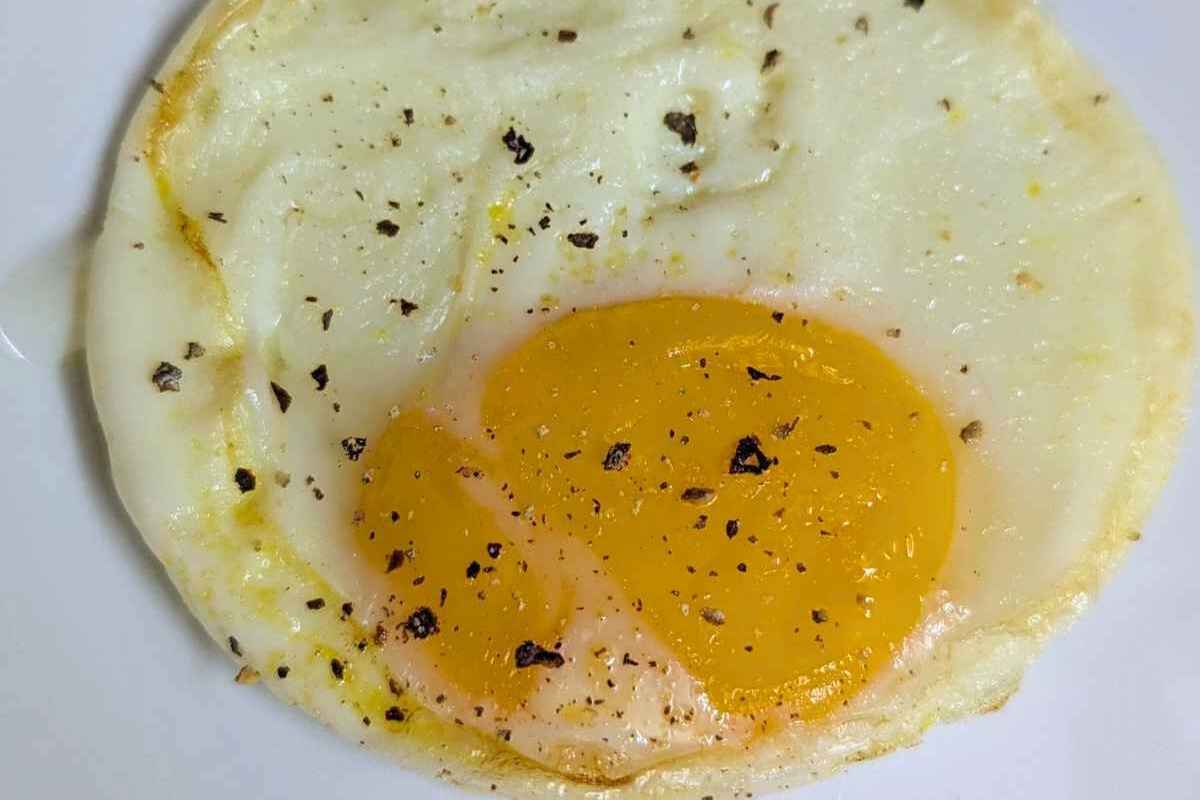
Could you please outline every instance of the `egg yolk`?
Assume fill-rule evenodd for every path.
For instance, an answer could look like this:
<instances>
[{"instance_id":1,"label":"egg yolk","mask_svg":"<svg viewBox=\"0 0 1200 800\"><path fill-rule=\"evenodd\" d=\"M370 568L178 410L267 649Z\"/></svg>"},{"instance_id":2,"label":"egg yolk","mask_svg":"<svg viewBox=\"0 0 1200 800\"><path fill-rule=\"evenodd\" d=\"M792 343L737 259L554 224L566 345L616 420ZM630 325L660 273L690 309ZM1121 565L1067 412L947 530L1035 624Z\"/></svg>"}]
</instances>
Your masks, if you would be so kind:
<instances>
[{"instance_id":1,"label":"egg yolk","mask_svg":"<svg viewBox=\"0 0 1200 800\"><path fill-rule=\"evenodd\" d=\"M438 672L464 691L516 708L546 673L520 664L519 645L534 641L551 661L587 655L556 649L575 619L624 609L671 650L719 710L746 713L785 703L800 718L814 719L846 701L891 658L921 616L922 603L948 551L954 516L955 472L949 437L932 407L900 369L864 338L816 321L730 298L664 298L578 311L547 325L493 364L474 399L477 424L418 407L396 416L376 448L363 498L365 521L354 534L369 566L384 572L401 621L423 609L429 616L406 623L409 646L432 648ZM610 581L606 608L589 607L579 587L598 577ZM571 551L590 553L588 564L572 563Z\"/></svg>"}]
</instances>

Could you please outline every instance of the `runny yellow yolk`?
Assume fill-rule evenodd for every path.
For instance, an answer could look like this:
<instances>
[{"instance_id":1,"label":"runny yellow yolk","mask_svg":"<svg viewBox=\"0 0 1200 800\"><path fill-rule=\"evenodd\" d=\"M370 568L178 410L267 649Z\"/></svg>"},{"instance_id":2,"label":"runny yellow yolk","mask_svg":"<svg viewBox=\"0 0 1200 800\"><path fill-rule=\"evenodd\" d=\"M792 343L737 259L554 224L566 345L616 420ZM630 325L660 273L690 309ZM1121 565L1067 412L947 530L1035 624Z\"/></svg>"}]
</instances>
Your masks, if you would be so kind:
<instances>
[{"instance_id":1,"label":"runny yellow yolk","mask_svg":"<svg viewBox=\"0 0 1200 800\"><path fill-rule=\"evenodd\" d=\"M440 673L465 692L514 708L547 676L544 668L518 668L514 650L528 640L553 650L574 620L623 609L666 644L722 711L750 712L783 703L801 718L815 719L849 698L890 659L914 625L951 541L956 478L950 442L933 408L901 370L865 339L819 322L731 299L664 298L580 311L546 326L494 364L481 389L481 429L461 437L448 422L419 409L398 416L375 448L374 478L364 489L365 522L355 535L369 565L384 572L395 597L393 623L424 606L437 618L438 633L405 645L432 649ZM580 581L598 578L612 581L605 609L581 604ZM591 554L590 563L573 563L570 550ZM589 655L562 650L567 660Z\"/></svg>"}]
</instances>

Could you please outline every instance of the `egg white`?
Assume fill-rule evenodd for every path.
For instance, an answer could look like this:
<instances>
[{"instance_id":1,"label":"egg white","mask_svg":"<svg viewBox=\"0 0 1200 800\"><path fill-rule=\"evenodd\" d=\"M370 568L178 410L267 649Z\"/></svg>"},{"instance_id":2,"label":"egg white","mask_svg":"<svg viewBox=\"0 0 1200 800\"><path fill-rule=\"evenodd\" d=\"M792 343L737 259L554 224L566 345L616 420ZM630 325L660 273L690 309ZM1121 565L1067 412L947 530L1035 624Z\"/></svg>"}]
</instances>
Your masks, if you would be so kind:
<instances>
[{"instance_id":1,"label":"egg white","mask_svg":"<svg viewBox=\"0 0 1200 800\"><path fill-rule=\"evenodd\" d=\"M87 355L118 488L132 516L198 618L273 690L353 738L464 783L535 797L588 791L552 768L579 770L570 760L525 761L492 735L454 724L407 688L395 695L387 681L405 666L358 642L370 634L335 612L342 599L360 595L359 568L338 536L355 513L361 479L338 447L344 436L378 437L395 406L487 369L490 359L568 309L672 292L734 295L820 317L879 342L942 411L949 429L982 419L984 438L961 453L958 532L924 624L908 640L903 658L835 719L697 755L681 733L675 762L636 750L640 770L608 795L664 796L794 785L915 740L931 723L997 707L1012 691L1045 638L1082 610L1135 535L1170 463L1185 400L1192 331L1187 248L1164 172L1124 107L1025 1L957 0L913 10L890 0L779 6L767 27L764 6L714 2L429 4L268 2L212 3L159 72L167 93L149 92L123 144L91 286ZM160 155L181 208L162 204L149 147L164 101L189 98ZM254 464L262 519L236 516L232 466ZM664 127L664 112L693 110L699 133L694 147ZM180 393L159 393L148 377L161 360L184 369ZM499 138L511 125L535 145L534 158L519 166ZM180 212L199 224L208 259L180 236ZM587 229L600 237L591 251L572 246L566 234ZM287 415L278 415L271 380L294 397ZM404 707L404 725L384 725L381 708ZM325 363L330 385L319 392L309 372ZM205 345L202 359L182 359L189 341ZM315 615L304 603L320 595L331 612ZM329 672L332 657L350 666L340 682ZM695 182L678 168L687 160L700 165ZM180 73L199 76L195 89L173 80ZM541 742L579 735L544 729ZM783 55L764 73L768 49Z\"/></svg>"}]
</instances>

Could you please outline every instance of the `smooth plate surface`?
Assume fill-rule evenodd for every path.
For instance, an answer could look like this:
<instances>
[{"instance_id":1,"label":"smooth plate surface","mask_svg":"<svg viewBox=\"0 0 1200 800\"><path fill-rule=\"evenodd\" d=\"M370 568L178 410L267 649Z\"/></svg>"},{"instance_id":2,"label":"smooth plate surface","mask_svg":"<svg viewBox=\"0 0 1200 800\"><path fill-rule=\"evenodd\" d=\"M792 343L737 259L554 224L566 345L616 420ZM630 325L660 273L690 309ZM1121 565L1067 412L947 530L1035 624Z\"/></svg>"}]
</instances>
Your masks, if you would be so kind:
<instances>
[{"instance_id":1,"label":"smooth plate surface","mask_svg":"<svg viewBox=\"0 0 1200 800\"><path fill-rule=\"evenodd\" d=\"M108 483L103 445L92 412L77 329L78 281L107 193L109 163L132 104L198 4L183 1L115 0L95 6L7 5L0 12L0 94L6 110L0 157L0 495L5 549L0 557L0 628L8 637L0 653L0 770L11 797L198 798L239 794L255 797L461 796L350 746L257 689L233 685L231 665L191 619L121 509ZM835 780L793 793L796 798L952 798L1190 796L1200 782L1200 675L1200 608L1194 599L1195 565L1200 562L1200 497L1188 489L1200 483L1200 432L1194 424L1180 463L1141 542L1094 608L1034 665L1020 693L1003 711L968 723L934 729L921 747L868 763ZM1200 9L1182 3L1144 4L1114 0L1059 0L1049 4L1072 40L1092 58L1138 113L1171 165L1195 242L1200 236L1200 166L1190 148L1200 137L1200 118L1186 86L1200 63L1190 39L1200 20Z\"/></svg>"}]
</instances>

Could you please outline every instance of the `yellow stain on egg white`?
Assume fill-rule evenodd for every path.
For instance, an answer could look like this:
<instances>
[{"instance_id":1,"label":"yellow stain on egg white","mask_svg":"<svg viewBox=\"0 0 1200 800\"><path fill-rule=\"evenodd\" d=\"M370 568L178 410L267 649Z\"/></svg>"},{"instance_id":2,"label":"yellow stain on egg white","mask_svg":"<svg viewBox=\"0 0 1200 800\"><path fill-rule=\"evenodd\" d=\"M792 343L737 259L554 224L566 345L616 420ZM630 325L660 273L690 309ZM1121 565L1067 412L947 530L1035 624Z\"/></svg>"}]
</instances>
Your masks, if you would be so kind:
<instances>
[{"instance_id":1,"label":"yellow stain on egg white","mask_svg":"<svg viewBox=\"0 0 1200 800\"><path fill-rule=\"evenodd\" d=\"M513 216L512 209L516 197L510 192L506 192L497 200L488 206L488 217L492 236L504 235L511 239L510 233L516 233L508 228L512 224Z\"/></svg>"},{"instance_id":2,"label":"yellow stain on egg white","mask_svg":"<svg viewBox=\"0 0 1200 800\"><path fill-rule=\"evenodd\" d=\"M489 235L487 241L483 243L476 255L476 262L481 265L486 264L491 258L497 247L503 241L498 237L503 237L510 244L514 243L520 239L520 230L513 222L513 208L516 198L515 194L510 190L502 193L499 198L488 206L487 213L489 228Z\"/></svg>"}]
</instances>

